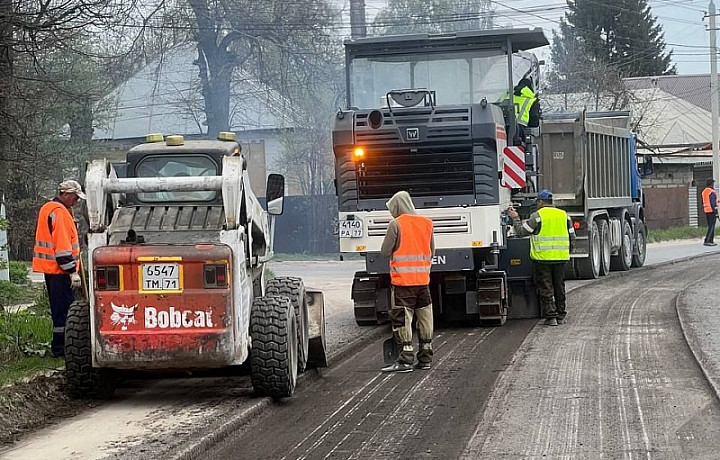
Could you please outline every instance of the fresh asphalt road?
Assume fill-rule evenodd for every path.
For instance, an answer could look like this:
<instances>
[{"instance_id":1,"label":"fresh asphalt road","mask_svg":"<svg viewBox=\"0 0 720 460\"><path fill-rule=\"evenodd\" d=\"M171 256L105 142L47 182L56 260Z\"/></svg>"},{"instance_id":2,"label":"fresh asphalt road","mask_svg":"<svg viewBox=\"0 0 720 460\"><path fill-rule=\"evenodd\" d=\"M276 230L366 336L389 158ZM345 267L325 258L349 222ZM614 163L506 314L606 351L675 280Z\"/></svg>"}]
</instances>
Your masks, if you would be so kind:
<instances>
[{"instance_id":1,"label":"fresh asphalt road","mask_svg":"<svg viewBox=\"0 0 720 460\"><path fill-rule=\"evenodd\" d=\"M675 307L675 298L697 280L720 276L720 256L713 256L611 278L579 287L568 294L569 314L567 323L557 328L535 325L536 321L512 321L499 328L440 329L437 335L435 364L431 370L391 375L379 374L381 339L339 365L322 373L322 378L287 402L271 406L251 425L231 435L201 458L218 459L246 458L261 459L333 459L500 458L659 458L716 458L720 448L720 404L685 342Z\"/></svg>"}]
</instances>

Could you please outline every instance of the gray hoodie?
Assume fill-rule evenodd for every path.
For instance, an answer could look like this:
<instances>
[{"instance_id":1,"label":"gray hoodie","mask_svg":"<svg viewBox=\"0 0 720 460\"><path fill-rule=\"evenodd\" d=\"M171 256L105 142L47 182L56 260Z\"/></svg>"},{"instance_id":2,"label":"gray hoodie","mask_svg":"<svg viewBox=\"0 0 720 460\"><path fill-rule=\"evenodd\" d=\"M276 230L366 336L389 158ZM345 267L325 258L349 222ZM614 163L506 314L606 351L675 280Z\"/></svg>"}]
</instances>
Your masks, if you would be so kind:
<instances>
[{"instance_id":1,"label":"gray hoodie","mask_svg":"<svg viewBox=\"0 0 720 460\"><path fill-rule=\"evenodd\" d=\"M387 207L394 219L403 214L409 214L413 215L417 214L416 210L413 205L411 197L407 191L399 191L386 203ZM381 252L383 256L389 259L394 251L398 249L400 245L400 239L399 228L396 220L392 220L389 224L386 235L381 246ZM433 235L430 242L431 248L431 253L434 255L435 248Z\"/></svg>"}]
</instances>

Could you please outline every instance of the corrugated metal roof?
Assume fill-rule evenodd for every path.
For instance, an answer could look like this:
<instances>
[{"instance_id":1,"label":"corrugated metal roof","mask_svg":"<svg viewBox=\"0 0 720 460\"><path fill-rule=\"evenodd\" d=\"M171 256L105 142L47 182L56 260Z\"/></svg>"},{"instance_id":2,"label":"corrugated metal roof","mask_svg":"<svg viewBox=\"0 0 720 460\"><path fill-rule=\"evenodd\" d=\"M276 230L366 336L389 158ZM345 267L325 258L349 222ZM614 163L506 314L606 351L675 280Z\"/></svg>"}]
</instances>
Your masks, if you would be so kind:
<instances>
[{"instance_id":1,"label":"corrugated metal roof","mask_svg":"<svg viewBox=\"0 0 720 460\"><path fill-rule=\"evenodd\" d=\"M107 120L95 129L94 139L113 140L139 138L153 132L169 134L200 135L206 131L198 67L193 63L197 57L196 47L189 45L182 45L170 49L159 58L148 64L127 81L118 87L98 104L99 111L107 113L102 117ZM290 104L278 93L251 79L240 70L236 70L233 76L230 105L230 126L233 131L247 131L282 128L292 126L284 114L290 113Z\"/></svg>"},{"instance_id":2,"label":"corrugated metal roof","mask_svg":"<svg viewBox=\"0 0 720 460\"><path fill-rule=\"evenodd\" d=\"M698 75L678 75L658 76L640 77L623 79L626 87L632 91L636 90L659 89L678 98L686 101L709 112L711 111L710 86L710 74L700 74Z\"/></svg>"},{"instance_id":3,"label":"corrugated metal roof","mask_svg":"<svg viewBox=\"0 0 720 460\"><path fill-rule=\"evenodd\" d=\"M633 120L639 139L646 144L657 147L657 151L663 153L673 152L710 142L711 138L711 116L710 112L686 100L668 93L657 87L643 89L637 88L631 91L631 96L627 106L622 109L632 111ZM603 111L610 110L613 101L606 97L596 101L592 94L584 93L561 95L542 95L541 100L544 113L565 112L563 111L579 112L585 109L589 111Z\"/></svg>"}]
</instances>

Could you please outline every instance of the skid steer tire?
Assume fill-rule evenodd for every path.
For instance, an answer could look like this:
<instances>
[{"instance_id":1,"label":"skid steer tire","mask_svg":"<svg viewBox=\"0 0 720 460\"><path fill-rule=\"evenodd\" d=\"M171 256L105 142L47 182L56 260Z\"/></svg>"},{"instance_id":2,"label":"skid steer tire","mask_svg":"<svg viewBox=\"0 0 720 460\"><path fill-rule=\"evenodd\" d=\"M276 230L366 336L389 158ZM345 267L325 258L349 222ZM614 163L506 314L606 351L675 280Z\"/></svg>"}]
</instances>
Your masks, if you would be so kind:
<instances>
[{"instance_id":1,"label":"skid steer tire","mask_svg":"<svg viewBox=\"0 0 720 460\"><path fill-rule=\"evenodd\" d=\"M305 293L305 288L302 279L294 277L277 277L267 282L266 295L288 297L294 310L297 327L298 357L298 371L302 373L306 369L309 351L309 324L307 299Z\"/></svg>"},{"instance_id":2,"label":"skid steer tire","mask_svg":"<svg viewBox=\"0 0 720 460\"><path fill-rule=\"evenodd\" d=\"M84 301L77 301L70 305L66 321L64 349L65 359L67 388L70 395L74 398L108 399L113 395L115 388L113 376L109 370L93 368L92 363L90 316L89 304Z\"/></svg>"},{"instance_id":3,"label":"skid steer tire","mask_svg":"<svg viewBox=\"0 0 720 460\"><path fill-rule=\"evenodd\" d=\"M297 379L298 359L296 324L293 307L286 297L265 296L254 299L250 321L252 344L250 356L252 385L257 394L277 399L293 396Z\"/></svg>"}]
</instances>

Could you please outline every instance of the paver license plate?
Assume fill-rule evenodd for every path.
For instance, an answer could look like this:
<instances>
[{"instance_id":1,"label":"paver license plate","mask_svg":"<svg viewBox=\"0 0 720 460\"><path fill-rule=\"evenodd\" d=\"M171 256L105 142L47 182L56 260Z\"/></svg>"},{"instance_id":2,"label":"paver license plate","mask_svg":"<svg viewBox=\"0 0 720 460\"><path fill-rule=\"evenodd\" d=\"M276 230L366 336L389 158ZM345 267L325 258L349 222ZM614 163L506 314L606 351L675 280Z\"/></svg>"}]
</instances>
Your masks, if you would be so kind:
<instances>
[{"instance_id":1,"label":"paver license plate","mask_svg":"<svg viewBox=\"0 0 720 460\"><path fill-rule=\"evenodd\" d=\"M361 238L363 235L363 225L361 220L346 220L339 222L339 234L340 238Z\"/></svg>"},{"instance_id":2,"label":"paver license plate","mask_svg":"<svg viewBox=\"0 0 720 460\"><path fill-rule=\"evenodd\" d=\"M157 264L142 264L141 281L142 290L147 291L176 291L181 290L180 265L176 263L161 263Z\"/></svg>"}]
</instances>

